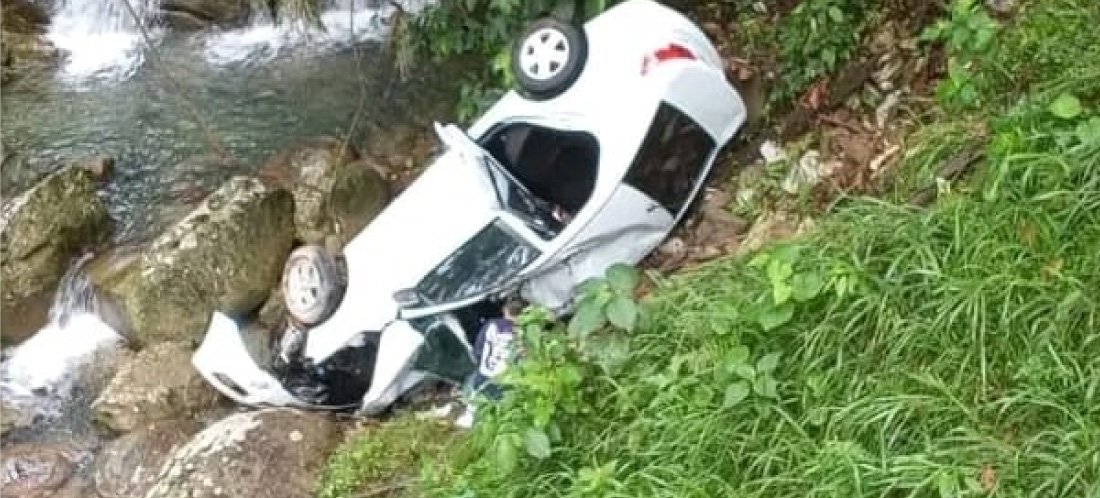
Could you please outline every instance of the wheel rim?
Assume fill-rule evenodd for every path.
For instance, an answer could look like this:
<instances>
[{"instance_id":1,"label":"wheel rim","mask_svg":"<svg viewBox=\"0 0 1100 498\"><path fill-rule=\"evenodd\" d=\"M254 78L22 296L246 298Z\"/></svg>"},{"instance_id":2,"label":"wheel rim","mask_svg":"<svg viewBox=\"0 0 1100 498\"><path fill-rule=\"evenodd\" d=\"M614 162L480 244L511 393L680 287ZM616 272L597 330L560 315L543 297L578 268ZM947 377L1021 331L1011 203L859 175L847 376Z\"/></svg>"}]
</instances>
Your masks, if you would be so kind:
<instances>
[{"instance_id":1,"label":"wheel rim","mask_svg":"<svg viewBox=\"0 0 1100 498\"><path fill-rule=\"evenodd\" d=\"M322 293L320 273L316 265L307 260L298 260L290 269L287 280L286 297L289 307L298 314L308 313L314 310L319 303Z\"/></svg>"},{"instance_id":2,"label":"wheel rim","mask_svg":"<svg viewBox=\"0 0 1100 498\"><path fill-rule=\"evenodd\" d=\"M560 30L551 28L544 28L535 32L526 39L521 47L519 65L527 77L535 80L544 81L555 77L565 68L570 56L570 45L568 40Z\"/></svg>"}]
</instances>

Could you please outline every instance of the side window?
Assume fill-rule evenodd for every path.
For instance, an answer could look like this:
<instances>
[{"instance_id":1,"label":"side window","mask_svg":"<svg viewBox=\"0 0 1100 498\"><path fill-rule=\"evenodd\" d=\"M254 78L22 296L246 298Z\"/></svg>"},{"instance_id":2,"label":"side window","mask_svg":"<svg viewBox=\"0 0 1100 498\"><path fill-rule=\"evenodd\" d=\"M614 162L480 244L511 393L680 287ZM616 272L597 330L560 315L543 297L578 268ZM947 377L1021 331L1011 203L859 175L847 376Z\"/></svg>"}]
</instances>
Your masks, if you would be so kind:
<instances>
[{"instance_id":1,"label":"side window","mask_svg":"<svg viewBox=\"0 0 1100 498\"><path fill-rule=\"evenodd\" d=\"M694 121L670 104L662 102L646 137L625 178L626 182L660 203L674 215L679 214L699 178L707 159L716 146L714 139Z\"/></svg>"}]
</instances>

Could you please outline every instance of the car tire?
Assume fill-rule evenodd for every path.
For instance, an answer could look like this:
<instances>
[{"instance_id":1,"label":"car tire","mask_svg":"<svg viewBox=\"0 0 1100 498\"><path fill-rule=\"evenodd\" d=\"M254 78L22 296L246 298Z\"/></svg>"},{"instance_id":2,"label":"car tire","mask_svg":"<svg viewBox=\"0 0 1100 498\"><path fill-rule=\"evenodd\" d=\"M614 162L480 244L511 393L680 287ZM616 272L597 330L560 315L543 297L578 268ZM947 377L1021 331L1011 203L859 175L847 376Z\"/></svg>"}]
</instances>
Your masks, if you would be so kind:
<instances>
[{"instance_id":1,"label":"car tire","mask_svg":"<svg viewBox=\"0 0 1100 498\"><path fill-rule=\"evenodd\" d=\"M544 17L532 23L512 47L511 68L517 82L519 93L525 97L534 100L547 100L556 97L570 88L584 68L588 54L588 40L582 28L553 17Z\"/></svg>"},{"instance_id":2,"label":"car tire","mask_svg":"<svg viewBox=\"0 0 1100 498\"><path fill-rule=\"evenodd\" d=\"M346 283L343 272L337 258L324 247L316 245L305 245L297 248L289 255L285 264L281 284L287 311L291 318L302 325L312 326L322 322L331 315L342 298Z\"/></svg>"}]
</instances>

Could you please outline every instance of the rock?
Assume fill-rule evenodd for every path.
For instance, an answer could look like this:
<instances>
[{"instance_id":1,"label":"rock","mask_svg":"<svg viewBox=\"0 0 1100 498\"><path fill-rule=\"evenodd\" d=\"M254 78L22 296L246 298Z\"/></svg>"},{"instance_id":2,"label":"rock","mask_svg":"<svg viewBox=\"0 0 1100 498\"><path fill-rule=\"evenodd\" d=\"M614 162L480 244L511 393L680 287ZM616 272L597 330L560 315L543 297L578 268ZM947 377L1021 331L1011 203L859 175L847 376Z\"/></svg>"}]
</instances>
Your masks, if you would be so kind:
<instances>
[{"instance_id":1,"label":"rock","mask_svg":"<svg viewBox=\"0 0 1100 498\"><path fill-rule=\"evenodd\" d=\"M39 498L49 497L68 482L74 471L73 456L59 446L41 446L29 444L21 444L4 448L0 466L3 470L0 479L5 498Z\"/></svg>"},{"instance_id":2,"label":"rock","mask_svg":"<svg viewBox=\"0 0 1100 498\"><path fill-rule=\"evenodd\" d=\"M159 15L168 26L180 30L191 30L209 27L219 27L226 28L240 26L248 20L251 11L249 0L165 0L160 3L159 10Z\"/></svg>"},{"instance_id":3,"label":"rock","mask_svg":"<svg viewBox=\"0 0 1100 498\"><path fill-rule=\"evenodd\" d=\"M340 431L335 421L322 414L282 409L267 409L234 414L216 423L201 432L185 445L173 452L158 474L156 486L144 498L312 498L328 454L340 440Z\"/></svg>"},{"instance_id":4,"label":"rock","mask_svg":"<svg viewBox=\"0 0 1100 498\"><path fill-rule=\"evenodd\" d=\"M58 283L75 258L88 248L99 245L108 239L112 229L112 222L105 205L98 197L95 176L87 169L70 166L48 176L30 189L6 203L0 216L0 276L3 282L0 327L5 342L22 340L46 323L49 305Z\"/></svg>"},{"instance_id":5,"label":"rock","mask_svg":"<svg viewBox=\"0 0 1100 498\"><path fill-rule=\"evenodd\" d=\"M193 417L198 413L217 404L220 396L191 365L191 349L180 343L167 342L154 345L140 352L120 365L117 373L92 405L97 422L114 431L124 433L153 422L181 418Z\"/></svg>"},{"instance_id":6,"label":"rock","mask_svg":"<svg viewBox=\"0 0 1100 498\"><path fill-rule=\"evenodd\" d=\"M212 312L217 310L234 315L250 314L266 300L270 290L279 280L285 258L293 245L293 199L289 191L264 185L257 178L233 177L208 197L189 215L156 239L129 265L114 272L111 278L97 282L109 296L115 299L126 318L126 333L140 345L169 341L199 341L203 337Z\"/></svg>"},{"instance_id":7,"label":"rock","mask_svg":"<svg viewBox=\"0 0 1100 498\"><path fill-rule=\"evenodd\" d=\"M94 474L95 490L101 498L131 498L144 496L156 483L157 473L172 452L181 447L202 428L198 421L188 419L157 422L143 427L108 443L96 459Z\"/></svg>"},{"instance_id":8,"label":"rock","mask_svg":"<svg viewBox=\"0 0 1100 498\"><path fill-rule=\"evenodd\" d=\"M295 224L297 240L310 244L323 244L328 236L336 235L341 247L364 227L388 203L390 192L379 168L366 161L357 160L359 156L354 149L335 138L320 137L310 139L275 156L265 165L263 174L268 180L293 191L295 204Z\"/></svg>"}]
</instances>

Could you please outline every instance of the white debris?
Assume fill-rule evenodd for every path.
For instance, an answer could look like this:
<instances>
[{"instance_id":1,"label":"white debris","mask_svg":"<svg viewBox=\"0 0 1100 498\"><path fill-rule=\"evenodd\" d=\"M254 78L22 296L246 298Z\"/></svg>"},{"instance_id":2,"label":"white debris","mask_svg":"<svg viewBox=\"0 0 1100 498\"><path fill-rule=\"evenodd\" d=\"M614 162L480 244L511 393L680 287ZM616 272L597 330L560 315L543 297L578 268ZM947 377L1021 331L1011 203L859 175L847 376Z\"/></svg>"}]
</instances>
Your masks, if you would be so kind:
<instances>
[{"instance_id":1,"label":"white debris","mask_svg":"<svg viewBox=\"0 0 1100 498\"><path fill-rule=\"evenodd\" d=\"M806 152L790 170L786 178L783 183L783 189L791 194L797 194L803 187L810 186L817 184L823 176L822 163L819 152L815 150L811 150Z\"/></svg>"},{"instance_id":2,"label":"white debris","mask_svg":"<svg viewBox=\"0 0 1100 498\"><path fill-rule=\"evenodd\" d=\"M760 146L760 153L766 164L771 164L786 159L786 153L777 143L771 140L767 140Z\"/></svg>"}]
</instances>

